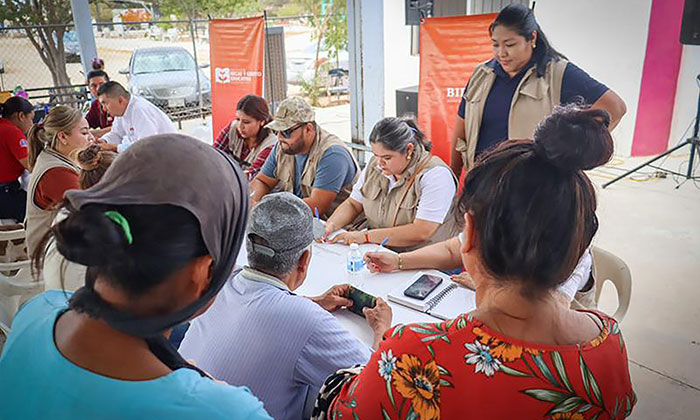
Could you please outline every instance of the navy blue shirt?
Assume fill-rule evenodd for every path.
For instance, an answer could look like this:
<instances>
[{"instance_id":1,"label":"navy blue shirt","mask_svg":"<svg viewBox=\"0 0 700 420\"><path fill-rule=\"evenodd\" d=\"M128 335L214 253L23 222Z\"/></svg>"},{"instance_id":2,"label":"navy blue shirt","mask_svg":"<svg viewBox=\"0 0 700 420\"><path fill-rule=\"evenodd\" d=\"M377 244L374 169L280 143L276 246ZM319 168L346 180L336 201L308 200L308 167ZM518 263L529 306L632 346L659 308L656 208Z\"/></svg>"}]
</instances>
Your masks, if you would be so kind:
<instances>
[{"instance_id":1,"label":"navy blue shirt","mask_svg":"<svg viewBox=\"0 0 700 420\"><path fill-rule=\"evenodd\" d=\"M511 104L516 90L524 75L534 62L527 66L511 79L496 59L492 59L486 64L494 69L496 78L486 100L476 148L476 156L508 138L508 120ZM565 104L581 100L587 104L593 104L608 90L607 86L590 77L587 73L569 61L566 67L562 80L561 95L561 103ZM465 107L465 100L463 97L457 114L464 119Z\"/></svg>"}]
</instances>

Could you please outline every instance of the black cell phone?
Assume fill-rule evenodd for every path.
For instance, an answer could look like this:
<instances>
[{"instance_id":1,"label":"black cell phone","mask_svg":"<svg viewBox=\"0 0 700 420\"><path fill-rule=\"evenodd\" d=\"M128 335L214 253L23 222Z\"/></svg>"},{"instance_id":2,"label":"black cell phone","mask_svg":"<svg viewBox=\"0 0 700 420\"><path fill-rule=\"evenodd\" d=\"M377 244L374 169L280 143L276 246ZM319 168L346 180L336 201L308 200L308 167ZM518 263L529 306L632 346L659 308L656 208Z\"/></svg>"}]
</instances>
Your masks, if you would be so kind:
<instances>
[{"instance_id":1,"label":"black cell phone","mask_svg":"<svg viewBox=\"0 0 700 420\"><path fill-rule=\"evenodd\" d=\"M353 306L348 308L351 311L359 315L364 317L363 308L367 307L372 308L376 305L376 298L373 296L350 285L350 287L347 298L353 301Z\"/></svg>"},{"instance_id":2,"label":"black cell phone","mask_svg":"<svg viewBox=\"0 0 700 420\"><path fill-rule=\"evenodd\" d=\"M430 293L442 283L443 279L439 277L427 274L423 274L413 283L404 291L404 295L415 299L422 300L426 298Z\"/></svg>"}]
</instances>

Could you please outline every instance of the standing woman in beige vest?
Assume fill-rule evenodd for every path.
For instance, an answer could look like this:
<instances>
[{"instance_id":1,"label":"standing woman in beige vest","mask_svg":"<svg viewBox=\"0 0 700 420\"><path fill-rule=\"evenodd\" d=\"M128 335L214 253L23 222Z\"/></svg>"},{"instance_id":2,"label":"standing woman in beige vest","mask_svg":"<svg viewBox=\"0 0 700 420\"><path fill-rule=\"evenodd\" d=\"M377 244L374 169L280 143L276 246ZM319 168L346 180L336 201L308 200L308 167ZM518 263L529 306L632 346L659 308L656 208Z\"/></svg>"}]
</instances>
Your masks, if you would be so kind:
<instances>
[{"instance_id":1,"label":"standing woman in beige vest","mask_svg":"<svg viewBox=\"0 0 700 420\"><path fill-rule=\"evenodd\" d=\"M50 110L43 123L35 124L28 132L29 153L28 160L32 175L28 190L26 226L28 254L33 254L38 243L51 227L55 215L54 208L61 202L66 191L72 189L79 189L79 180L80 168L69 158L77 149L83 149L94 140L90 132L88 123L79 110L66 106L57 106Z\"/></svg>"},{"instance_id":2,"label":"standing woman in beige vest","mask_svg":"<svg viewBox=\"0 0 700 420\"><path fill-rule=\"evenodd\" d=\"M327 235L350 223L364 212L369 230L345 232L337 235L330 242L359 243L383 243L388 238L386 245L395 250L404 251L419 248L431 243L443 241L457 235L459 231L454 214L454 199L457 188L457 180L447 165L439 158L430 154L431 144L425 139L423 134L411 120L390 117L379 121L370 134L370 144L374 155L353 187L350 197L343 202L327 221L326 228Z\"/></svg>"},{"instance_id":3,"label":"standing woman in beige vest","mask_svg":"<svg viewBox=\"0 0 700 420\"><path fill-rule=\"evenodd\" d=\"M551 113L555 106L573 102L589 104L592 109L603 109L611 115L610 130L614 128L626 112L625 103L617 94L573 64L551 46L530 9L521 3L504 7L489 28L493 44L494 58L476 67L464 91L451 141L450 167L459 178L463 169L468 172L480 154L507 139L532 138L538 123Z\"/></svg>"}]
</instances>

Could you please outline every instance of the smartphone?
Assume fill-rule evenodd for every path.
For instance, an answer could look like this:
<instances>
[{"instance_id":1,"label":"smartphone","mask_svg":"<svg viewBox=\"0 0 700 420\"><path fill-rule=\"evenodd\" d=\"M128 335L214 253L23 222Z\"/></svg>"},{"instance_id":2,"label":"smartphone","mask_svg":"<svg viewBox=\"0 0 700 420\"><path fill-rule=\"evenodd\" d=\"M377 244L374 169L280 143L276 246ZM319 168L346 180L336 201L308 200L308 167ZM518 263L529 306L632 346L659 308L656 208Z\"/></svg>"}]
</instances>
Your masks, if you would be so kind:
<instances>
[{"instance_id":1,"label":"smartphone","mask_svg":"<svg viewBox=\"0 0 700 420\"><path fill-rule=\"evenodd\" d=\"M363 309L366 307L373 308L376 304L376 298L373 296L350 285L350 287L347 298L353 301L353 306L347 309L359 315L364 317Z\"/></svg>"},{"instance_id":2,"label":"smartphone","mask_svg":"<svg viewBox=\"0 0 700 420\"><path fill-rule=\"evenodd\" d=\"M423 274L413 283L404 291L404 295L415 299L422 300L426 298L430 293L442 283L443 279L439 277L427 274Z\"/></svg>"}]
</instances>

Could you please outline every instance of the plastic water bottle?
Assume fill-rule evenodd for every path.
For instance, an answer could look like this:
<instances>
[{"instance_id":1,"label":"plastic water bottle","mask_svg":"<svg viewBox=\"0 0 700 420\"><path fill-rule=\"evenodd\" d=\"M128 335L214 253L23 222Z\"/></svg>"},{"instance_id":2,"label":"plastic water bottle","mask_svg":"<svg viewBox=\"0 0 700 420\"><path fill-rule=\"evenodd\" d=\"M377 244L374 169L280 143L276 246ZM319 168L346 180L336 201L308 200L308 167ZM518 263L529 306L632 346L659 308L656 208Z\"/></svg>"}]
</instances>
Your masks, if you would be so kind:
<instances>
[{"instance_id":1,"label":"plastic water bottle","mask_svg":"<svg viewBox=\"0 0 700 420\"><path fill-rule=\"evenodd\" d=\"M347 255L347 266L346 264L347 272L351 275L358 275L360 272L364 264L362 252L361 254L358 244L352 243L350 247L349 251Z\"/></svg>"}]
</instances>

